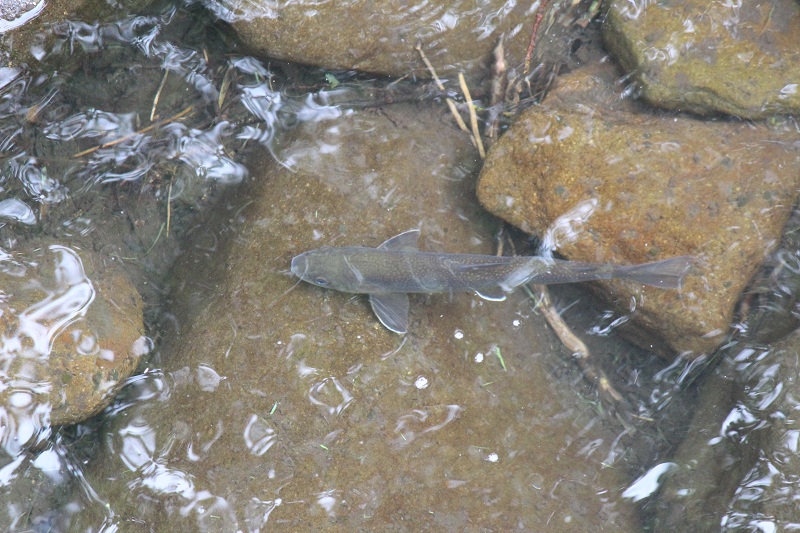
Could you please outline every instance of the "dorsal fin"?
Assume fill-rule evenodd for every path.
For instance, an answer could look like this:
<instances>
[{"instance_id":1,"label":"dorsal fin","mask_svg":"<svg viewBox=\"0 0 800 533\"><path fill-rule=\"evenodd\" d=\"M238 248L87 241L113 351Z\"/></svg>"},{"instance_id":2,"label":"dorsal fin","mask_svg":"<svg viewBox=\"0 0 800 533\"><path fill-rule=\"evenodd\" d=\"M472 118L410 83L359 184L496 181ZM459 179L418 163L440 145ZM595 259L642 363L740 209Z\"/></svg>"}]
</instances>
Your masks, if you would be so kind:
<instances>
[{"instance_id":1,"label":"dorsal fin","mask_svg":"<svg viewBox=\"0 0 800 533\"><path fill-rule=\"evenodd\" d=\"M418 241L420 234L420 229L412 229L397 235L387 240L377 247L379 250L394 251L418 251Z\"/></svg>"}]
</instances>

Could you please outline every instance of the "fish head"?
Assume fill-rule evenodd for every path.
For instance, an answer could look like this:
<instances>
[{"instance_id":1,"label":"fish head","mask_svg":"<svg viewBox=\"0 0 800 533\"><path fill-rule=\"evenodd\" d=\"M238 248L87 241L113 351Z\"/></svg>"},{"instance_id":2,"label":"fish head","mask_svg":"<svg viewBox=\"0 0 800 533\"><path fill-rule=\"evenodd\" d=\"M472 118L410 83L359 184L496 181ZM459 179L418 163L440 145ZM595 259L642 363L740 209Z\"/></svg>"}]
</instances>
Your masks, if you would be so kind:
<instances>
[{"instance_id":1,"label":"fish head","mask_svg":"<svg viewBox=\"0 0 800 533\"><path fill-rule=\"evenodd\" d=\"M304 281L320 287L346 292L357 293L363 293L370 292L360 268L356 267L351 259L352 254L348 254L344 248L323 247L318 249L303 253L293 258L291 264L291 270L294 275Z\"/></svg>"}]
</instances>

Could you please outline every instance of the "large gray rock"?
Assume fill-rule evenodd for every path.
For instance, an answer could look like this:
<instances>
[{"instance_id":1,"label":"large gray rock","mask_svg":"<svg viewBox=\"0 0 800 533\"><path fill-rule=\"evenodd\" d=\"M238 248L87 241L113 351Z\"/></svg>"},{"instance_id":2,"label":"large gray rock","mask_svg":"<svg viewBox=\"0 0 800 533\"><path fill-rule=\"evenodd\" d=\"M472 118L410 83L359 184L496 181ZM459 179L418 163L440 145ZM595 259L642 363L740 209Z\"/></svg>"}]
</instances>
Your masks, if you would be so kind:
<instances>
[{"instance_id":1,"label":"large gray rock","mask_svg":"<svg viewBox=\"0 0 800 533\"><path fill-rule=\"evenodd\" d=\"M490 151L478 184L478 197L489 211L528 232L542 234L561 215L585 204L594 208L583 224L576 224L577 239L563 242L558 250L572 260L633 264L682 255L696 256L697 264L680 291L661 290L618 281L603 285L603 294L626 315L635 301L633 320L640 328L627 330L641 344L670 356L682 352L691 357L710 352L725 339L739 296L765 257L780 241L781 232L795 202L798 184L798 136L749 123L700 121L684 116L659 116L637 110L614 89L616 74L610 65L583 69L563 78L543 106L528 109ZM640 337L642 329L652 336Z\"/></svg>"},{"instance_id":2,"label":"large gray rock","mask_svg":"<svg viewBox=\"0 0 800 533\"><path fill-rule=\"evenodd\" d=\"M494 224L487 221L471 193L478 162L469 141L458 131L440 125L447 116L425 109L393 106L381 114L359 113L307 125L278 156L289 169L265 161L241 200L194 237L192 250L175 273L174 310L180 330L163 349L163 374L152 374L132 385L121 409L109 414L101 452L85 473L87 481L103 500L113 502L111 521L131 527L136 523L155 524L168 531L256 530L265 528L397 531L511 529L568 531L607 528L638 531L631 505L617 497L627 481L621 468L608 468L620 457L616 429L605 427L574 391L574 384L558 385L542 363L559 345L522 293L502 303L485 302L469 294L412 297L410 333L404 338L388 331L377 322L364 298L300 284L287 272L292 255L323 245L377 245L388 237L415 226L422 229L422 248L453 252L492 253ZM87 510L71 526L80 531L100 520Z\"/></svg>"},{"instance_id":3,"label":"large gray rock","mask_svg":"<svg viewBox=\"0 0 800 533\"><path fill-rule=\"evenodd\" d=\"M655 106L707 115L725 113L744 118L759 118L779 114L796 114L800 109L800 6L795 0L779 0L771 2L708 2L704 0L691 0L679 2L635 2L617 0L609 3L603 30L604 44L638 84L645 99Z\"/></svg>"}]
</instances>

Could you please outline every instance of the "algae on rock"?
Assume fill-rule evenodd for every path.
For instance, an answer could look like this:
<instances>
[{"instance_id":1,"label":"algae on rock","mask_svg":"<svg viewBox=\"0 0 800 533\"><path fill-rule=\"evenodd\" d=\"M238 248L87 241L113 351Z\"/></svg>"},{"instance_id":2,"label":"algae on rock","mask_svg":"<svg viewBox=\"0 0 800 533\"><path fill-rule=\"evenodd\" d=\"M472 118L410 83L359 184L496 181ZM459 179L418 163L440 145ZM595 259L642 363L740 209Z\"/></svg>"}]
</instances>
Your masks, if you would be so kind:
<instances>
[{"instance_id":1,"label":"algae on rock","mask_svg":"<svg viewBox=\"0 0 800 533\"><path fill-rule=\"evenodd\" d=\"M587 201L596 206L574 242L563 242L558 251L573 260L630 264L683 255L696 256L697 264L679 291L643 288L619 281L609 282L603 292L623 314L636 307L632 322L644 327L646 334L627 326L625 331L647 347L671 357L680 352L692 357L712 352L726 337L737 300L767 253L779 243L781 232L795 202L800 179L796 170L800 160L796 133L775 131L761 125L719 121L703 121L688 116L656 115L633 109L634 104L619 98L612 85L616 75L609 65L576 71L563 78L542 106L528 109L490 151L478 183L478 198L489 211L528 232L542 234L557 218Z\"/></svg>"}]
</instances>

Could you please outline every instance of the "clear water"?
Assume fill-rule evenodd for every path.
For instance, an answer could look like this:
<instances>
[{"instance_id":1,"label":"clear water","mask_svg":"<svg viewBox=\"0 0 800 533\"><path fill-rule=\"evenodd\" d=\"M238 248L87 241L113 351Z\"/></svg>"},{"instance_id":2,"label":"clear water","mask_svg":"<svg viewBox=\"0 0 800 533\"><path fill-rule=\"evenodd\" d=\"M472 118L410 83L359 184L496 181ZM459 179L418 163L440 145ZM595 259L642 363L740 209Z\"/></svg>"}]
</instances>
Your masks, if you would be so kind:
<instances>
[{"instance_id":1,"label":"clear water","mask_svg":"<svg viewBox=\"0 0 800 533\"><path fill-rule=\"evenodd\" d=\"M450 251L492 253L498 223L482 212L471 193L479 163L467 145L432 169L429 190L405 178L404 158L437 162L437 143L448 118L439 99L390 105L387 100L421 100L412 81L387 88L389 82L259 60L239 52L233 37L197 6L160 8L145 16L113 11L101 22L57 21L33 41L31 67L9 58L0 70L0 169L3 195L0 210L4 273L37 284L32 264L42 261L24 247L40 238L69 250L90 249L115 262L142 295L152 350L109 408L82 424L50 428L43 392L53 384L29 380L24 386L34 400L22 416L7 405L0 427L0 521L14 531L149 531L167 519L175 530L348 529L568 530L615 523L621 530L660 529L666 524L751 525L772 478L788 487L774 505L790 505L794 477L790 458L766 434L795 407L789 391L794 358L774 359L793 348L769 344L794 329L797 263L792 226L749 298L750 322L733 325L740 333L714 358L666 363L625 342L615 331L627 318L608 311L579 286L553 290L557 308L591 348L593 361L625 396L624 404L604 402L546 325L533 300L522 292L497 305L467 295L412 298L412 320L429 326L403 340L377 328L365 301L297 285L285 272L302 239L285 228L316 228L323 244L350 244L348 232L356 223L382 234L393 215L403 224L421 223L443 250L453 241L470 243L475 249ZM84 294L47 319L74 320L91 297ZM253 207L253 192L264 193L266 175L273 181L275 206ZM31 297L61 298L85 279L76 278ZM389 121L397 131L366 151L372 129ZM695 462L721 465L706 478L685 474ZM222 272L250 273L241 286L226 287ZM236 254L263 257L262 270L241 266ZM391 209L413 201L420 205L407 221ZM397 169L397 176L356 174L371 166ZM431 212L431 196L462 225ZM710 513L703 509L721 493L729 496ZM280 235L258 232L266 226L284 229ZM524 251L526 238L515 234L512 240ZM784 451L794 451L791 430ZM309 174L319 178L300 187Z\"/></svg>"}]
</instances>

